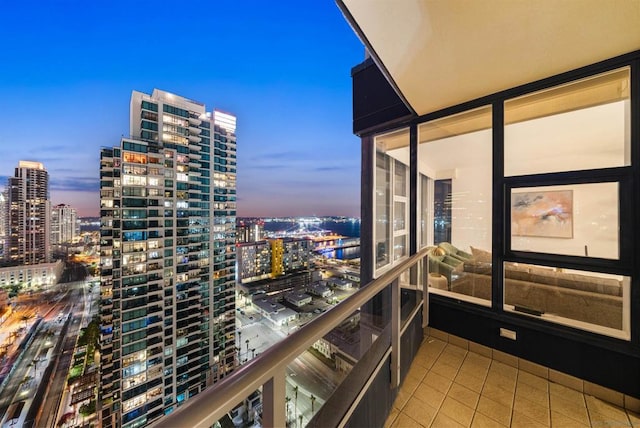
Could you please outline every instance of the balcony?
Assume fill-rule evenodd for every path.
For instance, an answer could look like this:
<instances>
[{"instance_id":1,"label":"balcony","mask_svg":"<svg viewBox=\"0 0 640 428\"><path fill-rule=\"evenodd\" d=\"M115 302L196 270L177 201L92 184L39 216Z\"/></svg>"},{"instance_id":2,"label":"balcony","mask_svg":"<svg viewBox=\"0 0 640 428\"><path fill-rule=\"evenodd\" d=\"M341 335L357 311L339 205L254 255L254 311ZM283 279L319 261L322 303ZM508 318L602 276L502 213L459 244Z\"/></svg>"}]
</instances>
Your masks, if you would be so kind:
<instances>
[{"instance_id":1,"label":"balcony","mask_svg":"<svg viewBox=\"0 0 640 428\"><path fill-rule=\"evenodd\" d=\"M349 422L364 426L382 425L392 405L377 406L372 419L365 410L367 403L366 396L378 388L393 391L398 388L422 339L427 306L423 287L417 284L426 282L420 273L427 259L427 250L418 253L369 284L337 306L289 335L286 339L270 348L215 385L189 400L176 411L152 425L157 427L184 426L205 427L210 426L223 417L245 398L262 387L263 406L262 425L282 427L293 422L292 413L294 404L290 401L293 394L299 395L304 426L336 426ZM292 378L287 375L290 366L316 342L335 328L354 318L359 316L361 337L374 338L349 374L342 374L336 390L326 384L316 391L303 386L294 388ZM390 295L391 303L381 311L375 307L380 304L381 293Z\"/></svg>"},{"instance_id":2,"label":"balcony","mask_svg":"<svg viewBox=\"0 0 640 428\"><path fill-rule=\"evenodd\" d=\"M559 426L638 426L640 418L631 411L622 409L625 399L622 395L566 375L431 328L430 334L421 345L395 401L385 425L393 427L416 426L496 426ZM606 401L617 400L617 406ZM627 407L634 407L627 398Z\"/></svg>"},{"instance_id":3,"label":"balcony","mask_svg":"<svg viewBox=\"0 0 640 428\"><path fill-rule=\"evenodd\" d=\"M428 312L428 296L424 294L424 269L429 250L422 250L371 282L339 305L309 323L192 399L152 426L169 427L181 424L196 427L208 427L223 417L253 392L262 388L263 409L262 426L282 426L298 424L296 416L303 415L302 426L495 426L527 425L534 426L591 426L611 424L635 427L640 421L638 400L632 397L432 328L425 329ZM368 336L374 338L347 375L334 387L327 378L317 391L293 386L296 380L290 376L292 366L303 362L299 357L317 341L352 317L360 309L360 340ZM381 304L389 311L375 309ZM386 303L378 298L386 294Z\"/></svg>"}]
</instances>

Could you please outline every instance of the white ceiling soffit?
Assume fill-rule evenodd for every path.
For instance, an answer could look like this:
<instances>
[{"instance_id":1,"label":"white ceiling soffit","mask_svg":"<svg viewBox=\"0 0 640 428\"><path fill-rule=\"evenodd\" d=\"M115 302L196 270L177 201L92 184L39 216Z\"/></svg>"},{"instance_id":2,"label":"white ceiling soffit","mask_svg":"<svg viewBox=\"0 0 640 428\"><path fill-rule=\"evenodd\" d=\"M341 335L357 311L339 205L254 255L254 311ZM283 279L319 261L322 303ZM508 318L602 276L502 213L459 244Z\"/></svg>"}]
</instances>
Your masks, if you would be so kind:
<instances>
[{"instance_id":1,"label":"white ceiling soffit","mask_svg":"<svg viewBox=\"0 0 640 428\"><path fill-rule=\"evenodd\" d=\"M354 27L360 30L389 75L411 107L421 115L533 81L640 49L640 0L369 0L337 0L344 5L354 20Z\"/></svg>"}]
</instances>

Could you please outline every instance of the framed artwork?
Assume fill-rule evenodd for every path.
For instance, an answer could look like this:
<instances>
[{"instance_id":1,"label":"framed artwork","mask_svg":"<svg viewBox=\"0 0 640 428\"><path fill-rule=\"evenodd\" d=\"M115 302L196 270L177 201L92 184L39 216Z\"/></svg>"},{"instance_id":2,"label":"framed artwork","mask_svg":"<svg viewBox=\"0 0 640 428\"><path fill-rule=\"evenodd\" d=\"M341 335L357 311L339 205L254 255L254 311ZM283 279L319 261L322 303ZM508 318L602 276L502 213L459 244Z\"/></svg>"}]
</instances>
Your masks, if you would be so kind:
<instances>
[{"instance_id":1,"label":"framed artwork","mask_svg":"<svg viewBox=\"0 0 640 428\"><path fill-rule=\"evenodd\" d=\"M513 236L521 236L555 238L573 238L573 190L563 190L559 191L530 191L511 194L511 230Z\"/></svg>"}]
</instances>

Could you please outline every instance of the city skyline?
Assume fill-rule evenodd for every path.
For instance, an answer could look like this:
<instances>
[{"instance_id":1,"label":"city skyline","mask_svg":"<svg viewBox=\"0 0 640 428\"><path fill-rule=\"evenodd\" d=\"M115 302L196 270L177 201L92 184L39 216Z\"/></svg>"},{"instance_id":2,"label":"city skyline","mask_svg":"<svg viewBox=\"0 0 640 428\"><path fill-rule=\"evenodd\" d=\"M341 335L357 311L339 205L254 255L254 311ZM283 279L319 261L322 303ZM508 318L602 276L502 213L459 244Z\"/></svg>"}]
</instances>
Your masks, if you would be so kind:
<instances>
[{"instance_id":1,"label":"city skyline","mask_svg":"<svg viewBox=\"0 0 640 428\"><path fill-rule=\"evenodd\" d=\"M180 26L180 34L167 34L151 23L147 32L136 22L143 14L150 23L171 20L174 10L168 6L118 3L112 6L67 2L55 5L25 3L5 5L6 14L0 20L0 50L13 59L0 70L0 149L0 186L4 187L19 160L42 161L51 176L51 204L68 204L78 209L78 216L98 216L99 147L112 146L129 133L127 109L132 90L148 92L156 87L204 102L238 117L238 216L359 215L359 141L351 132L351 79L347 70L363 58L363 49L333 2L318 2L294 9L293 4L250 3L211 5L202 1L179 11L191 26ZM200 47L186 55L182 50L183 42L196 39ZM47 39L46 50L39 42ZM305 25L311 18L317 25Z\"/></svg>"}]
</instances>

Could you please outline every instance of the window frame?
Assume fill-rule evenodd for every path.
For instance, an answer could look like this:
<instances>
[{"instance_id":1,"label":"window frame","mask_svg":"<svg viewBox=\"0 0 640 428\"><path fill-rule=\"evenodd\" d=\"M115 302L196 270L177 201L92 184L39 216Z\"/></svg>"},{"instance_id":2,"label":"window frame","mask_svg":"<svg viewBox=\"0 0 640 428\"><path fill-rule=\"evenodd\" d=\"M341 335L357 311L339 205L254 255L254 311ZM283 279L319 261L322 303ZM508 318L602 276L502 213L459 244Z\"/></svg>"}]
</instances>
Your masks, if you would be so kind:
<instances>
[{"instance_id":1,"label":"window frame","mask_svg":"<svg viewBox=\"0 0 640 428\"><path fill-rule=\"evenodd\" d=\"M491 105L493 117L492 190L493 195L492 212L492 306L488 308L451 297L437 295L435 301L453 301L479 311L489 311L502 318L511 322L535 325L544 330L556 329L571 331L586 340L596 339L624 348L630 344L637 346L640 342L640 317L631 317L628 338L604 334L580 327L557 324L510 312L504 311L504 285L503 268L504 262L518 262L563 268L606 273L630 277L630 290L623 298L623 304L636 314L640 308L640 263L634 263L640 253L640 224L636 226L634 219L640 212L640 51L636 51L583 67L505 90L424 115L370 128L361 136L373 142L373 197L375 198L375 181L376 137L406 128L416 128L424 123ZM628 165L597 169L546 173L516 176L504 176L505 148L505 104L508 100L614 71L625 67L630 67L630 161ZM601 259L596 257L574 256L518 251L511 250L510 209L510 191L519 187L527 187L595 183L616 180L619 184L619 259ZM410 182L409 218L415 214L414 237L416 250L425 246L421 239L421 175L418 171L416 180ZM374 279L394 265L392 260L383 268L375 268L375 229L372 238L372 262L367 268ZM371 228L375 228L376 210L374 198ZM415 158L409 167L416 168Z\"/></svg>"}]
</instances>

